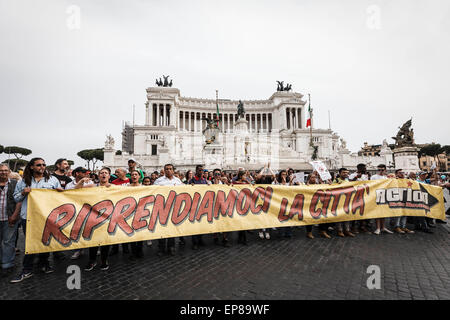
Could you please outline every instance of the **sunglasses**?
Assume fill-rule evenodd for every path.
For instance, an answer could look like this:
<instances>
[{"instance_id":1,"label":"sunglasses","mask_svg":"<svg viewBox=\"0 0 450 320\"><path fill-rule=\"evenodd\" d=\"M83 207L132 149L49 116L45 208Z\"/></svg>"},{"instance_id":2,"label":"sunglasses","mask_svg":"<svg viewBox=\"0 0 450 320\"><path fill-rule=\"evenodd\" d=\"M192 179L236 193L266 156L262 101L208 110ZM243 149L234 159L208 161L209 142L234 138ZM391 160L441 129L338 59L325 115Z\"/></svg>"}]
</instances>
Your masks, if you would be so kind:
<instances>
[{"instance_id":1,"label":"sunglasses","mask_svg":"<svg viewBox=\"0 0 450 320\"><path fill-rule=\"evenodd\" d=\"M33 166L40 167L46 167L46 164L36 164Z\"/></svg>"}]
</instances>

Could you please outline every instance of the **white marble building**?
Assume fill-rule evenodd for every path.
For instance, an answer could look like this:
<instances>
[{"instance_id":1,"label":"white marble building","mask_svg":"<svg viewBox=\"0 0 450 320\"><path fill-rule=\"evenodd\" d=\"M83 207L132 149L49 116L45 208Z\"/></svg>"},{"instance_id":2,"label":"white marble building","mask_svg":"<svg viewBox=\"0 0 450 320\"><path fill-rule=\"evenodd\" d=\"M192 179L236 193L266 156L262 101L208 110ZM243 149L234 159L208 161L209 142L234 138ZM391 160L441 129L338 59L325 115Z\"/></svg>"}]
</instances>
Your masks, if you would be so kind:
<instances>
[{"instance_id":1,"label":"white marble building","mask_svg":"<svg viewBox=\"0 0 450 320\"><path fill-rule=\"evenodd\" d=\"M206 144L202 130L207 126L202 117L212 118L216 112L216 100L184 97L180 95L179 89L168 87L149 87L147 91L146 114L145 123L141 125L125 125L123 135L122 155L116 155L115 143L110 140L105 143L104 165L112 168L127 167L127 160L132 157L148 172L161 169L165 163L173 163L178 170L194 169L196 164L204 164L209 170L217 167L227 170L235 170L240 167L252 170L261 168L270 161L270 167L275 170L288 167L298 170L311 170L309 163L314 149L309 146L311 135L317 148L318 160L323 160L330 169L336 169L343 166L353 168L360 162L372 162L375 168L380 162L389 165L392 160L392 153L389 148L380 157L361 157L351 153L346 149L344 141L330 129L317 129L312 122L313 129L306 128L307 106L302 94L294 92L277 91L266 100L244 100L245 120L238 121L237 110L238 101L220 99L218 102L220 115L220 132L214 144Z\"/></svg>"}]
</instances>

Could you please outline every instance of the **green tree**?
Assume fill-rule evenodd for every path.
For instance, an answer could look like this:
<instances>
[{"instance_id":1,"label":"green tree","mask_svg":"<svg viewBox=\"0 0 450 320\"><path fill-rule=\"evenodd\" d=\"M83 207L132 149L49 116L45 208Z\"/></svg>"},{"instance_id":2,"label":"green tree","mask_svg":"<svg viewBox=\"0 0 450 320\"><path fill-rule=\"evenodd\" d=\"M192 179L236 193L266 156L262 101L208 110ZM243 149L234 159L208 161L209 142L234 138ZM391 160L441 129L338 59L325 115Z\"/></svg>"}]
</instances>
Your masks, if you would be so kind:
<instances>
[{"instance_id":1,"label":"green tree","mask_svg":"<svg viewBox=\"0 0 450 320\"><path fill-rule=\"evenodd\" d=\"M25 167L28 163L28 161L23 159L9 159L2 162L8 164L10 168L13 167L12 171L16 171L15 170L20 168L21 167Z\"/></svg>"},{"instance_id":2,"label":"green tree","mask_svg":"<svg viewBox=\"0 0 450 320\"><path fill-rule=\"evenodd\" d=\"M444 145L446 146L442 146L440 150L440 153L446 153L446 155L450 155L450 145Z\"/></svg>"},{"instance_id":3,"label":"green tree","mask_svg":"<svg viewBox=\"0 0 450 320\"><path fill-rule=\"evenodd\" d=\"M423 155L433 156L433 157L439 154L440 153L441 145L439 144L433 144L435 143L424 146L420 149L419 153Z\"/></svg>"},{"instance_id":4,"label":"green tree","mask_svg":"<svg viewBox=\"0 0 450 320\"><path fill-rule=\"evenodd\" d=\"M3 153L10 155L8 156L12 155L10 154L14 155L15 159L18 160L22 160L23 156L27 156L31 154L33 152L30 150L22 147L12 146L7 146L9 147L4 147ZM14 166L13 171L17 170L16 169L17 162L14 162ZM11 159L9 159L10 166L11 168Z\"/></svg>"},{"instance_id":5,"label":"green tree","mask_svg":"<svg viewBox=\"0 0 450 320\"><path fill-rule=\"evenodd\" d=\"M3 153L4 149L3 145L0 145L0 154Z\"/></svg>"},{"instance_id":6,"label":"green tree","mask_svg":"<svg viewBox=\"0 0 450 320\"><path fill-rule=\"evenodd\" d=\"M104 160L104 153L103 148L99 148L95 149L88 149L80 151L76 154L82 159L87 161L87 165L89 171L90 169L90 164L92 161L92 170L94 169L96 164L99 160L102 161Z\"/></svg>"}]
</instances>

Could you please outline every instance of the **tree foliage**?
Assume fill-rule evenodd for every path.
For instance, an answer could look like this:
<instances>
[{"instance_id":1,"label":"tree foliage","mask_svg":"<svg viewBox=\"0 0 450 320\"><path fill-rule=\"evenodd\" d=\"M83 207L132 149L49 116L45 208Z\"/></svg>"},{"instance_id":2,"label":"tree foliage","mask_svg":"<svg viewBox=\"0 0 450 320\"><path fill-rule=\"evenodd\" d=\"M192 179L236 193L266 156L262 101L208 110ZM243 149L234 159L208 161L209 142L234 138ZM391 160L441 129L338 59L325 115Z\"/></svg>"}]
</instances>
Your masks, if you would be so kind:
<instances>
[{"instance_id":1,"label":"tree foliage","mask_svg":"<svg viewBox=\"0 0 450 320\"><path fill-rule=\"evenodd\" d=\"M0 154L4 152L4 146L2 145L0 145Z\"/></svg>"},{"instance_id":2,"label":"tree foliage","mask_svg":"<svg viewBox=\"0 0 450 320\"><path fill-rule=\"evenodd\" d=\"M104 160L104 153L103 148L99 148L95 149L86 149L78 152L77 155L82 159L87 161L87 164L88 170L92 170L90 168L91 161L92 163L92 169L94 169L96 164L99 160L102 161Z\"/></svg>"},{"instance_id":3,"label":"tree foliage","mask_svg":"<svg viewBox=\"0 0 450 320\"><path fill-rule=\"evenodd\" d=\"M2 162L8 164L12 171L17 171L15 170L21 167L25 167L28 163L28 161L23 159L9 159Z\"/></svg>"},{"instance_id":4,"label":"tree foliage","mask_svg":"<svg viewBox=\"0 0 450 320\"><path fill-rule=\"evenodd\" d=\"M14 155L15 159L11 160L10 158L9 160L10 166L11 168L13 163L13 167L12 170L15 171L17 167L18 166L22 166L23 162L15 161L12 160L22 160L22 157L30 155L32 152L31 150L26 148L15 146L6 146L8 147L4 147L3 153L10 155ZM28 163L28 161L24 164Z\"/></svg>"},{"instance_id":5,"label":"tree foliage","mask_svg":"<svg viewBox=\"0 0 450 320\"><path fill-rule=\"evenodd\" d=\"M6 146L8 147L4 147L4 153L8 154L12 154L17 158L15 159L20 159L24 156L27 156L31 154L32 152L31 150L26 148L15 146Z\"/></svg>"},{"instance_id":6,"label":"tree foliage","mask_svg":"<svg viewBox=\"0 0 450 320\"><path fill-rule=\"evenodd\" d=\"M441 145L439 144L433 144L435 143L424 146L420 149L419 153L423 155L434 156L438 155L440 153L441 149Z\"/></svg>"}]
</instances>

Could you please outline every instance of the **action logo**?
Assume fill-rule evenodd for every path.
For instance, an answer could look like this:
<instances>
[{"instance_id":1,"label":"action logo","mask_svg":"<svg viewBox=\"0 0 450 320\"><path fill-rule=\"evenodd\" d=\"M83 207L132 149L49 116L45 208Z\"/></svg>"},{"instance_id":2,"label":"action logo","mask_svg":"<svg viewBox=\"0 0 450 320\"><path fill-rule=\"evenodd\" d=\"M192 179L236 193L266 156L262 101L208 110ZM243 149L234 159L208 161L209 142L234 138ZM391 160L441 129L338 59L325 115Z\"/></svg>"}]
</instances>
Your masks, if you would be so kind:
<instances>
[{"instance_id":1,"label":"action logo","mask_svg":"<svg viewBox=\"0 0 450 320\"><path fill-rule=\"evenodd\" d=\"M422 184L419 183L420 189L404 188L399 188L377 189L376 192L376 204L381 205L388 204L390 208L397 209L395 208L418 209L424 210L427 214L433 206L438 203L438 199L431 195Z\"/></svg>"}]
</instances>

